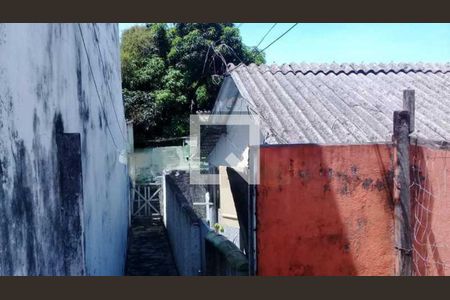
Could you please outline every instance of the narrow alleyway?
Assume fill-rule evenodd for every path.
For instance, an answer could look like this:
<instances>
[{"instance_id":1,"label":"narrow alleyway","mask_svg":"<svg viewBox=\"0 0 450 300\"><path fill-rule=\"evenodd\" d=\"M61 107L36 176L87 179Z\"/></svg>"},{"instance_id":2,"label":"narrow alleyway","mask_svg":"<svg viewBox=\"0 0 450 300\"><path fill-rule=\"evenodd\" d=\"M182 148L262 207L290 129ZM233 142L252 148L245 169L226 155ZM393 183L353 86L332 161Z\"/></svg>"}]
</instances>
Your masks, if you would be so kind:
<instances>
[{"instance_id":1,"label":"narrow alleyway","mask_svg":"<svg viewBox=\"0 0 450 300\"><path fill-rule=\"evenodd\" d=\"M131 276L174 276L178 275L172 254L166 230L161 220L157 219L152 221L149 217L134 217L130 232L126 266L126 275Z\"/></svg>"}]
</instances>

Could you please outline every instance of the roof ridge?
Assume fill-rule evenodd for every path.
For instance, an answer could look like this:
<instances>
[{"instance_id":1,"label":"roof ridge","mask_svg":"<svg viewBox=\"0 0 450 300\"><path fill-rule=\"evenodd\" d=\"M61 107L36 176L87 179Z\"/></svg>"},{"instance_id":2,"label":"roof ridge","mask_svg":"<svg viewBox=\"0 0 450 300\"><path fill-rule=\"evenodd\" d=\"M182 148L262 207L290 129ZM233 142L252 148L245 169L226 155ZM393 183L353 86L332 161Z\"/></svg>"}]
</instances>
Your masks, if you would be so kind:
<instances>
[{"instance_id":1,"label":"roof ridge","mask_svg":"<svg viewBox=\"0 0 450 300\"><path fill-rule=\"evenodd\" d=\"M371 73L375 75L381 73L387 74L390 73L398 74L396 73L431 73L435 74L440 73L450 73L450 63L425 63L421 62L413 63L406 63L402 62L398 63L391 62L387 63L310 63L302 62L300 63L266 64L258 65L254 63L248 65L240 64L239 65L229 64L229 72L242 68L246 68L254 72L256 70L262 73L269 72L273 74L279 73L286 74L290 73L297 74L299 73L305 75L310 73L314 75L321 74L327 75L332 74L338 75L339 74L362 74L366 75Z\"/></svg>"}]
</instances>

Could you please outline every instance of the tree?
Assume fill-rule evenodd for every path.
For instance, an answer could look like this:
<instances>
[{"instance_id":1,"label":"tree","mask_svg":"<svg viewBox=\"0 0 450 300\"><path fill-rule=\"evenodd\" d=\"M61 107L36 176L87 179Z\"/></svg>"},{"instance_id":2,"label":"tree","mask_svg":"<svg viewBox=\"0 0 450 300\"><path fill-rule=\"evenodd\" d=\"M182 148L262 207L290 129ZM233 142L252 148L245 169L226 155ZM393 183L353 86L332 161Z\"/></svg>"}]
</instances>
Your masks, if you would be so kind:
<instances>
[{"instance_id":1,"label":"tree","mask_svg":"<svg viewBox=\"0 0 450 300\"><path fill-rule=\"evenodd\" d=\"M135 139L137 144L145 144L145 140L163 137L176 137L188 135L188 127L189 115L198 110L210 110L214 104L223 76L226 72L228 63L240 64L264 63L264 55L256 49L245 46L242 42L239 31L232 23L176 23L170 27L166 24L148 24L144 26L135 26L125 31L122 36L121 51L123 90L125 104L126 118L134 120L135 132Z\"/></svg>"}]
</instances>

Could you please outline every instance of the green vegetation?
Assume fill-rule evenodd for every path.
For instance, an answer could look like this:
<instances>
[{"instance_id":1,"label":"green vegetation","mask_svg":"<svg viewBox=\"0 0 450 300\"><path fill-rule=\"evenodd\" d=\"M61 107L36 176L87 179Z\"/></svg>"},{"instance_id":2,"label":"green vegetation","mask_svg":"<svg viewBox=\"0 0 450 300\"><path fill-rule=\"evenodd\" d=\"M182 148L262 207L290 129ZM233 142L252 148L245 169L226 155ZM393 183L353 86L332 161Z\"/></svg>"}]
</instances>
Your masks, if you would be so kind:
<instances>
[{"instance_id":1,"label":"green vegetation","mask_svg":"<svg viewBox=\"0 0 450 300\"><path fill-rule=\"evenodd\" d=\"M144 26L135 26L123 32L121 46L123 93L127 119L134 120L135 140L137 145L145 144L145 140L167 137L178 137L188 135L189 125L189 115L199 110L211 110L214 103L223 77L227 70L226 64L253 63L262 64L265 56L256 49L245 46L242 42L239 30L231 23L176 23L172 25L164 24L148 24Z\"/></svg>"}]
</instances>

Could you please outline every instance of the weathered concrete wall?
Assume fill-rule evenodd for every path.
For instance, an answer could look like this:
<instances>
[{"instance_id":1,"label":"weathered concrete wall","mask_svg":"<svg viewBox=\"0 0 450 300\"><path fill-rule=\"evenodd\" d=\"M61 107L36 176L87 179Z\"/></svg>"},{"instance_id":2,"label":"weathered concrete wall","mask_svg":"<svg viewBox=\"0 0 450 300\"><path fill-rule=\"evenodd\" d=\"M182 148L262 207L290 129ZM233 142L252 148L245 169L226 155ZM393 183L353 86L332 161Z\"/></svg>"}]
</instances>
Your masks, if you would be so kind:
<instances>
[{"instance_id":1,"label":"weathered concrete wall","mask_svg":"<svg viewBox=\"0 0 450 300\"><path fill-rule=\"evenodd\" d=\"M164 198L164 205L166 209L165 223L173 254L179 274L184 276L213 275L231 276L236 275L248 275L248 263L244 254L229 240L226 237L216 233L206 224L196 212L189 201L186 197L185 193L180 190L179 183L173 174L163 176Z\"/></svg>"},{"instance_id":2,"label":"weathered concrete wall","mask_svg":"<svg viewBox=\"0 0 450 300\"><path fill-rule=\"evenodd\" d=\"M210 276L249 276L248 263L248 259L240 249L231 241L224 236L213 231L210 231L204 235L205 243L205 275Z\"/></svg>"},{"instance_id":3,"label":"weathered concrete wall","mask_svg":"<svg viewBox=\"0 0 450 300\"><path fill-rule=\"evenodd\" d=\"M165 175L163 179L164 181L164 200L166 226L172 251L179 274L185 276L194 276L201 275L202 271L202 255L204 252L204 244L202 234L202 222L200 218L196 213L191 204L179 187L173 175Z\"/></svg>"},{"instance_id":4,"label":"weathered concrete wall","mask_svg":"<svg viewBox=\"0 0 450 300\"><path fill-rule=\"evenodd\" d=\"M410 151L411 171L411 201L412 205L413 239L413 248L414 274L417 275L439 276L450 275L450 184L449 180L450 176L450 150L440 150L419 146L412 146Z\"/></svg>"},{"instance_id":5,"label":"weathered concrete wall","mask_svg":"<svg viewBox=\"0 0 450 300\"><path fill-rule=\"evenodd\" d=\"M92 274L122 274L126 250L128 181L126 165L119 163L119 151L126 148L125 137L125 124L121 88L118 26L111 24L43 24L1 24L0 30L0 274L31 275ZM81 165L80 172L71 175L70 169L77 166L77 158ZM78 137L80 149L67 155L66 151L74 148ZM75 133L73 142L64 133ZM82 181L77 185L76 176Z\"/></svg>"},{"instance_id":6,"label":"weathered concrete wall","mask_svg":"<svg viewBox=\"0 0 450 300\"><path fill-rule=\"evenodd\" d=\"M393 215L390 192L391 173L391 149L386 145L334 146L300 145L261 147L260 157L261 165L257 201L257 275L392 275L394 271Z\"/></svg>"},{"instance_id":7,"label":"weathered concrete wall","mask_svg":"<svg viewBox=\"0 0 450 300\"><path fill-rule=\"evenodd\" d=\"M173 171L167 174L172 180L172 181L183 197L192 207L197 216L207 221L207 214L206 205L197 205L193 203L206 203L206 195L209 191L207 185L190 185L190 176L189 172L185 171L180 171L176 170L178 171Z\"/></svg>"}]
</instances>

